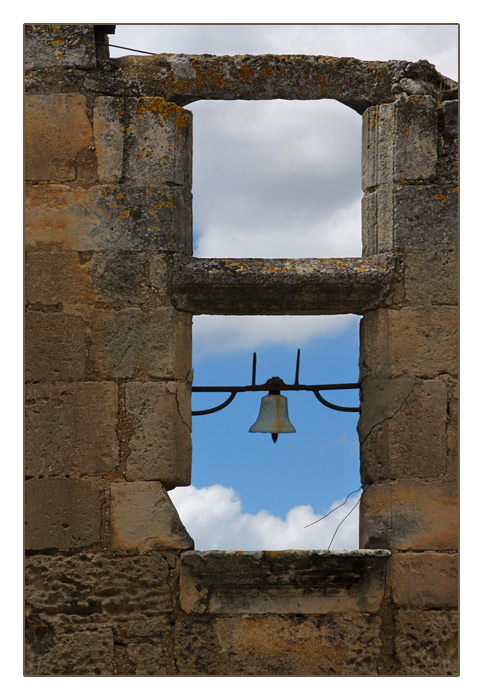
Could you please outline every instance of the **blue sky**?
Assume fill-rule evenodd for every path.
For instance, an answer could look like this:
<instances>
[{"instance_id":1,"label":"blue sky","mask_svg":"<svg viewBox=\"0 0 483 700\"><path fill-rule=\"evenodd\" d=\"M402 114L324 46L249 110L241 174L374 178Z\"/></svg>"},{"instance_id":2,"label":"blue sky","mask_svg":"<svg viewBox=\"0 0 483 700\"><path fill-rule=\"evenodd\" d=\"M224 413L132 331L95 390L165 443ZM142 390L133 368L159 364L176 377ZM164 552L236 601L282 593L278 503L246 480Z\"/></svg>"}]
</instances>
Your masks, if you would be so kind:
<instances>
[{"instance_id":1,"label":"blue sky","mask_svg":"<svg viewBox=\"0 0 483 700\"><path fill-rule=\"evenodd\" d=\"M194 167L193 198L195 254L201 257L339 257L360 255L360 147L361 117L335 101L293 102L277 100L270 102L199 102L187 106L194 114ZM347 494L360 486L356 414L337 413L321 405L312 394L287 392L290 417L298 432L280 436L275 446L268 435L250 435L247 430L257 417L261 394L239 395L232 404L218 414L193 418L193 486L169 492L198 549L326 548L337 525L357 502L358 493L329 518L307 530L304 526L342 502ZM110 42L155 52L234 54L261 53L300 53L345 56L375 60L427 58L442 73L457 80L457 26L433 25L119 25ZM195 317L193 328L194 385L250 384L252 352L258 352L257 377L260 382L278 374L288 383L293 382L297 346L301 348L301 383L355 382L358 378L358 317L305 317L301 318ZM357 508L342 526L332 548L357 548ZM326 397L344 405L358 405L357 390ZM193 407L207 407L220 402L220 394L193 397ZM130 53L112 48L111 57Z\"/></svg>"}]
</instances>

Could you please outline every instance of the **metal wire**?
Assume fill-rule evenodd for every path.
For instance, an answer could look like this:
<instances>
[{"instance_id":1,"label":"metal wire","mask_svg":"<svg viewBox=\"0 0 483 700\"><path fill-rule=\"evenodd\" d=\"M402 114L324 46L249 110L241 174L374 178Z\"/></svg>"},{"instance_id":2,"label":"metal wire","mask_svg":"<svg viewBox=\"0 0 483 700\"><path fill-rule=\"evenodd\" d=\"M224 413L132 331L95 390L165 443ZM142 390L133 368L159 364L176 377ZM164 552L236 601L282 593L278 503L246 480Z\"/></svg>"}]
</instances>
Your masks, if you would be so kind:
<instances>
[{"instance_id":1,"label":"metal wire","mask_svg":"<svg viewBox=\"0 0 483 700\"><path fill-rule=\"evenodd\" d=\"M96 42L96 45L115 47L118 48L145 54L154 55L158 55L157 53L140 50L135 49L110 43Z\"/></svg>"},{"instance_id":2,"label":"metal wire","mask_svg":"<svg viewBox=\"0 0 483 700\"><path fill-rule=\"evenodd\" d=\"M347 501L350 496L355 493L356 493L362 489L362 486L358 488L358 489L351 492L346 496L345 500L341 504L334 508L323 516L317 520L304 527L304 529L305 529L319 522L327 517L332 513L343 506Z\"/></svg>"},{"instance_id":3,"label":"metal wire","mask_svg":"<svg viewBox=\"0 0 483 700\"><path fill-rule=\"evenodd\" d=\"M342 524L349 516L357 506L361 500L361 496L356 503L346 516L341 521L337 527L327 549L330 550L331 545L338 531L338 530Z\"/></svg>"}]
</instances>

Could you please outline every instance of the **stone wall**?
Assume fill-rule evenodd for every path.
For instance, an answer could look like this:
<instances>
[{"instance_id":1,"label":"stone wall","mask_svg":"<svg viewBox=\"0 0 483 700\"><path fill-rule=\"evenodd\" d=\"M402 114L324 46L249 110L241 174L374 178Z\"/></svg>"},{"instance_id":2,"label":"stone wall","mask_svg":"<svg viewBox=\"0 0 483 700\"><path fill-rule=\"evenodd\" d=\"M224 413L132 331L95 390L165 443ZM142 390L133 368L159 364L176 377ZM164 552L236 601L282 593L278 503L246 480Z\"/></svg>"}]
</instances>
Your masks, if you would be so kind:
<instances>
[{"instance_id":1,"label":"stone wall","mask_svg":"<svg viewBox=\"0 0 483 700\"><path fill-rule=\"evenodd\" d=\"M26 437L25 477L26 563L26 675L453 675L457 673L457 294L457 86L424 61L367 62L329 57L292 56L234 57L167 55L110 59L105 48L97 45L111 28L89 25L26 25L25 167ZM363 487L359 552L197 553L169 497L169 489L191 483L191 319L193 313L268 314L361 313L361 470ZM363 115L363 258L343 260L204 260L192 258L191 192L192 114L183 107L196 99L338 99Z\"/></svg>"}]
</instances>

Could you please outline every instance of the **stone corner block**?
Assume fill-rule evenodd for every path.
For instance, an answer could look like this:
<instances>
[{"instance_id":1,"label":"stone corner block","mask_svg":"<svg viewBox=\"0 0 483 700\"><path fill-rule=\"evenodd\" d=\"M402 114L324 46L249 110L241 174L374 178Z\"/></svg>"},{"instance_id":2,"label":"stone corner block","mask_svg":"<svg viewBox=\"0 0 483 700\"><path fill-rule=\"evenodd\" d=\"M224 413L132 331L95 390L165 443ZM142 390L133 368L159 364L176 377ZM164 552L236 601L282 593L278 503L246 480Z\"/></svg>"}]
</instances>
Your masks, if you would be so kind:
<instances>
[{"instance_id":1,"label":"stone corner block","mask_svg":"<svg viewBox=\"0 0 483 700\"><path fill-rule=\"evenodd\" d=\"M408 97L401 95L394 103L377 105L366 110L363 116L363 151L362 176L364 189L395 181L418 180L431 178L436 172L438 136L438 124L436 103L432 97L425 95Z\"/></svg>"},{"instance_id":2,"label":"stone corner block","mask_svg":"<svg viewBox=\"0 0 483 700\"><path fill-rule=\"evenodd\" d=\"M395 655L400 665L400 675L423 676L455 676L459 674L458 657L458 613L454 610L401 610L396 613Z\"/></svg>"},{"instance_id":3,"label":"stone corner block","mask_svg":"<svg viewBox=\"0 0 483 700\"><path fill-rule=\"evenodd\" d=\"M458 555L432 552L423 553L411 553L393 554L391 562L391 582L392 598L397 606L434 608L443 607L458 607Z\"/></svg>"},{"instance_id":4,"label":"stone corner block","mask_svg":"<svg viewBox=\"0 0 483 700\"><path fill-rule=\"evenodd\" d=\"M94 29L94 25L90 24L27 24L24 29L25 33L25 64L26 70L48 68L59 66L92 69L96 67L96 51Z\"/></svg>"},{"instance_id":5,"label":"stone corner block","mask_svg":"<svg viewBox=\"0 0 483 700\"><path fill-rule=\"evenodd\" d=\"M382 482L365 487L361 500L360 521L360 541L362 547L384 547L401 550L419 550L423 549L454 550L458 548L459 522L458 483L454 482L410 480L406 481Z\"/></svg>"},{"instance_id":6,"label":"stone corner block","mask_svg":"<svg viewBox=\"0 0 483 700\"><path fill-rule=\"evenodd\" d=\"M166 488L189 485L191 476L191 411L189 386L184 382L129 382L126 387L126 419L130 429L129 452L126 462L126 479L130 481L153 479L161 481Z\"/></svg>"},{"instance_id":7,"label":"stone corner block","mask_svg":"<svg viewBox=\"0 0 483 700\"><path fill-rule=\"evenodd\" d=\"M111 544L114 550L134 550L142 552L153 550L181 550L192 549L194 545L193 541L184 527L175 508L161 483L151 481L147 482L114 483L111 487Z\"/></svg>"},{"instance_id":8,"label":"stone corner block","mask_svg":"<svg viewBox=\"0 0 483 700\"><path fill-rule=\"evenodd\" d=\"M25 176L26 180L59 181L73 181L77 178L76 158L85 149L90 147L92 140L92 128L87 113L85 96L80 94L62 93L63 94L27 95L25 99Z\"/></svg>"},{"instance_id":9,"label":"stone corner block","mask_svg":"<svg viewBox=\"0 0 483 700\"><path fill-rule=\"evenodd\" d=\"M100 488L89 481L65 477L39 479L29 479L25 485L25 546L27 550L37 550L53 548L62 549L80 548L100 541L102 494Z\"/></svg>"}]
</instances>

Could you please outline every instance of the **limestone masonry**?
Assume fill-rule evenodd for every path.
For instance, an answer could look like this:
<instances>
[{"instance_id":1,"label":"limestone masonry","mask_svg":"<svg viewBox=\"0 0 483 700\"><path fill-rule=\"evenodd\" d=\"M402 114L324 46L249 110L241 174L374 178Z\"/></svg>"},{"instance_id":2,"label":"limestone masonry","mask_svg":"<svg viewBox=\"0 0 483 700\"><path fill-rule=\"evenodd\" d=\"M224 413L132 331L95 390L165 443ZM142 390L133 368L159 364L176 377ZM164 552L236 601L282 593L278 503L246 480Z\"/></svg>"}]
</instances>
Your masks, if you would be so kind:
<instances>
[{"instance_id":1,"label":"limestone masonry","mask_svg":"<svg viewBox=\"0 0 483 700\"><path fill-rule=\"evenodd\" d=\"M110 59L105 44L112 25L26 25L25 151L26 451L25 461L26 631L25 673L29 676L205 675L394 675L442 676L458 674L457 610L458 482L458 116L457 85L425 61L369 61L321 56L216 56L164 55ZM359 429L362 490L359 551L197 552L170 499L169 489L191 483L191 321L198 314L362 314L360 359L361 407ZM357 259L200 259L192 257L192 114L184 107L197 99L336 99L362 115L362 257Z\"/></svg>"}]
</instances>

